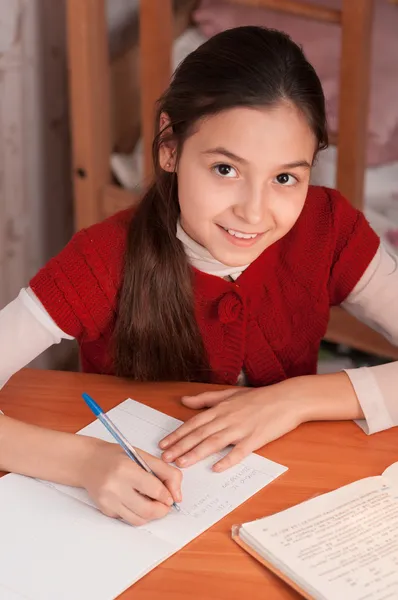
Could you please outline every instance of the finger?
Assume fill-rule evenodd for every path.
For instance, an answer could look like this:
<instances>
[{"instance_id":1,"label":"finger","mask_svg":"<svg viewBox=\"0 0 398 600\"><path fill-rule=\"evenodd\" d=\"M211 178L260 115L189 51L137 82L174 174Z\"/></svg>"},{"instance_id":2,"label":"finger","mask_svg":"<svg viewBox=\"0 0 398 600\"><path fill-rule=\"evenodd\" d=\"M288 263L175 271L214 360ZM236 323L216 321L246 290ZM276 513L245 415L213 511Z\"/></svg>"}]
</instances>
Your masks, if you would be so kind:
<instances>
[{"instance_id":1,"label":"finger","mask_svg":"<svg viewBox=\"0 0 398 600\"><path fill-rule=\"evenodd\" d=\"M128 523L135 526L143 525L147 521L132 510L123 504L119 500L115 498L115 502L112 503L108 501L103 503L97 503L98 508L100 509L103 514L109 517L117 519L123 519ZM140 496L134 490L132 496Z\"/></svg>"},{"instance_id":2,"label":"finger","mask_svg":"<svg viewBox=\"0 0 398 600\"><path fill-rule=\"evenodd\" d=\"M213 470L216 472L222 472L229 468L238 464L251 453L254 449L253 444L249 444L247 440L242 440L224 457L219 461L213 465Z\"/></svg>"},{"instance_id":3,"label":"finger","mask_svg":"<svg viewBox=\"0 0 398 600\"><path fill-rule=\"evenodd\" d=\"M161 480L167 488L171 494L175 502L181 502L182 500L181 483L182 485L182 472L178 469L173 466L167 464L163 461L157 461L156 466L153 467L153 469L156 474Z\"/></svg>"},{"instance_id":4,"label":"finger","mask_svg":"<svg viewBox=\"0 0 398 600\"><path fill-rule=\"evenodd\" d=\"M193 431L198 428L210 422L214 417L214 413L210 411L199 414L193 417L184 423L173 432L167 436L159 442L159 446L162 450L168 448ZM164 455L163 458L167 461Z\"/></svg>"},{"instance_id":5,"label":"finger","mask_svg":"<svg viewBox=\"0 0 398 600\"><path fill-rule=\"evenodd\" d=\"M164 483L154 475L139 467L134 470L134 474L131 480L131 487L137 490L142 494L143 494L151 499L156 500L167 506L171 506L173 503L173 498Z\"/></svg>"},{"instance_id":6,"label":"finger","mask_svg":"<svg viewBox=\"0 0 398 600\"><path fill-rule=\"evenodd\" d=\"M234 437L230 430L226 428L206 437L207 438L191 450L176 460L176 465L183 467L188 467L209 456L226 448L230 444L233 437Z\"/></svg>"},{"instance_id":7,"label":"finger","mask_svg":"<svg viewBox=\"0 0 398 600\"><path fill-rule=\"evenodd\" d=\"M177 458L181 457L194 448L210 436L216 433L225 427L221 419L216 419L211 421L211 422L196 429L179 440L169 447L162 457L167 462L174 462ZM177 466L186 466L184 461L180 461Z\"/></svg>"},{"instance_id":8,"label":"finger","mask_svg":"<svg viewBox=\"0 0 398 600\"><path fill-rule=\"evenodd\" d=\"M232 396L237 393L237 389L229 389L224 390L220 391L215 391L207 392L194 396L186 396L182 397L182 402L184 405L194 409L198 409L207 407L211 407L216 405L223 401L228 399Z\"/></svg>"},{"instance_id":9,"label":"finger","mask_svg":"<svg viewBox=\"0 0 398 600\"><path fill-rule=\"evenodd\" d=\"M157 516L145 518L139 515L124 505L121 505L118 511L119 517L128 523L134 526L140 526L144 525L149 521L155 518L161 518ZM165 506L157 503L160 506ZM164 514L160 516L165 516Z\"/></svg>"},{"instance_id":10,"label":"finger","mask_svg":"<svg viewBox=\"0 0 398 600\"><path fill-rule=\"evenodd\" d=\"M171 507L142 495L135 490L127 489L120 498L122 506L136 515L145 522L164 517L170 510Z\"/></svg>"},{"instance_id":11,"label":"finger","mask_svg":"<svg viewBox=\"0 0 398 600\"><path fill-rule=\"evenodd\" d=\"M144 525L147 521L139 516L135 513L123 505L122 504L119 508L118 513L120 519L122 519L131 525L135 526L139 526Z\"/></svg>"}]
</instances>

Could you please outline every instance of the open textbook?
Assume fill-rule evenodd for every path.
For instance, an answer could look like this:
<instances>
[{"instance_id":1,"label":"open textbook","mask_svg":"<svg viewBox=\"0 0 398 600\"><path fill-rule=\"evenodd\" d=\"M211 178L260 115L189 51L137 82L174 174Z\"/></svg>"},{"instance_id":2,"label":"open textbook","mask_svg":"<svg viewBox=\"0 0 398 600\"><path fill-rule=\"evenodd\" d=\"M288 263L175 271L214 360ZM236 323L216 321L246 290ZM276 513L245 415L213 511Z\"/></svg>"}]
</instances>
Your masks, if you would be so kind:
<instances>
[{"instance_id":1,"label":"open textbook","mask_svg":"<svg viewBox=\"0 0 398 600\"><path fill-rule=\"evenodd\" d=\"M241 546L305 597L317 600L398 600L398 463L394 463L384 471L383 475L360 480L331 492L322 495L271 516L233 528L233 537Z\"/></svg>"},{"instance_id":2,"label":"open textbook","mask_svg":"<svg viewBox=\"0 0 398 600\"><path fill-rule=\"evenodd\" d=\"M84 490L51 484L13 474L0 478L0 600L112 600L149 571L222 518L285 471L284 467L253 453L240 464L223 473L216 474L210 469L217 457L212 457L185 470L182 487L183 499L180 512L173 510L164 518L140 527L133 527L121 521L107 517L97 510ZM160 454L157 443L182 422L130 399L107 413L134 445L153 454ZM78 433L114 441L100 422L96 421Z\"/></svg>"}]
</instances>

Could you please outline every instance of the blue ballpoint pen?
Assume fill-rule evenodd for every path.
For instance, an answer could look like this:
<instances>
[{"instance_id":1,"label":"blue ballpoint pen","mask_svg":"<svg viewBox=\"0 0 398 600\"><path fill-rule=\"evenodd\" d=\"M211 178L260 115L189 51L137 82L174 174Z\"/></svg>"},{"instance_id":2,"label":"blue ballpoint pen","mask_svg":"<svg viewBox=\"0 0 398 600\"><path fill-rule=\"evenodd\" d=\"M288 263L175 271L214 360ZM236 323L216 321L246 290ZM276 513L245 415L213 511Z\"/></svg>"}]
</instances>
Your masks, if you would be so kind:
<instances>
[{"instance_id":1,"label":"blue ballpoint pen","mask_svg":"<svg viewBox=\"0 0 398 600\"><path fill-rule=\"evenodd\" d=\"M146 471L159 479L157 475L152 470L125 437L108 416L100 407L93 398L86 393L83 393L82 396L87 405L92 411L94 414L105 427L129 457L137 464ZM179 506L173 501L173 507L178 511L180 511Z\"/></svg>"}]
</instances>

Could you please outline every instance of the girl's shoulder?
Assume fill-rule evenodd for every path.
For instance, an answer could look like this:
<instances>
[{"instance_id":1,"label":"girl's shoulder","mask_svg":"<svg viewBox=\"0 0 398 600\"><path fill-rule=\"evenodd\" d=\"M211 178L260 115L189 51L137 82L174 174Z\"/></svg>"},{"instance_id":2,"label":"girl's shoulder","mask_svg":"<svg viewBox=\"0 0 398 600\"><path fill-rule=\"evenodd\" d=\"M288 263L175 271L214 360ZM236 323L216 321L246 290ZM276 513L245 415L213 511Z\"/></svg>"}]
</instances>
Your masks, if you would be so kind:
<instances>
[{"instance_id":1,"label":"girl's shoulder","mask_svg":"<svg viewBox=\"0 0 398 600\"><path fill-rule=\"evenodd\" d=\"M131 209L120 212L75 234L59 254L53 257L31 280L29 285L53 319L64 332L76 338L96 339L103 331L115 314L118 294L122 280L125 249L129 225L135 211Z\"/></svg>"},{"instance_id":2,"label":"girl's shoulder","mask_svg":"<svg viewBox=\"0 0 398 600\"><path fill-rule=\"evenodd\" d=\"M72 261L86 267L92 271L100 273L104 266L116 283L120 277L124 256L129 226L134 214L134 210L130 208L129 209L118 212L103 220L79 231L72 237L70 241L65 247L53 260L62 266ZM47 266L51 265L52 261L50 261Z\"/></svg>"},{"instance_id":3,"label":"girl's shoulder","mask_svg":"<svg viewBox=\"0 0 398 600\"><path fill-rule=\"evenodd\" d=\"M71 242L76 241L80 244L91 244L95 242L99 247L117 244L117 246L124 250L126 242L129 226L134 214L134 208L130 208L118 212L108 217L101 221L79 231L72 237Z\"/></svg>"},{"instance_id":4,"label":"girl's shoulder","mask_svg":"<svg viewBox=\"0 0 398 600\"><path fill-rule=\"evenodd\" d=\"M327 276L332 306L340 304L352 290L368 266L375 254L380 244L380 239L371 227L364 214L350 203L338 190L320 186L310 186L308 192L305 205L301 215L292 231L291 244L297 258L297 249L300 249L300 255L303 261L313 261L315 256L320 270Z\"/></svg>"},{"instance_id":5,"label":"girl's shoulder","mask_svg":"<svg viewBox=\"0 0 398 600\"><path fill-rule=\"evenodd\" d=\"M326 234L337 242L340 237L346 239L352 235L356 229L366 230L371 236L370 227L363 213L352 205L338 190L323 186L309 186L306 201L302 213L297 223L299 227L312 229L314 233L321 233Z\"/></svg>"},{"instance_id":6,"label":"girl's shoulder","mask_svg":"<svg viewBox=\"0 0 398 600\"><path fill-rule=\"evenodd\" d=\"M314 185L310 185L308 189L305 210L318 213L332 216L339 212L345 213L352 216L357 215L359 211L353 207L347 199L336 189L325 186Z\"/></svg>"}]
</instances>

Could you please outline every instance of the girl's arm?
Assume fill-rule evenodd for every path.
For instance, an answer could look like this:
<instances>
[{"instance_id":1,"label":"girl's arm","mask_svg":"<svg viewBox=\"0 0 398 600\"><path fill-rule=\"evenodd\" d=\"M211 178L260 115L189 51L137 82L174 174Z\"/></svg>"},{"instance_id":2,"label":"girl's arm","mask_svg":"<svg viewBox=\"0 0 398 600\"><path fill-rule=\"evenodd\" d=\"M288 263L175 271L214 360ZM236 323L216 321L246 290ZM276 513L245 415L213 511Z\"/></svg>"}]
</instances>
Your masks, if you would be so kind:
<instances>
[{"instance_id":1,"label":"girl's arm","mask_svg":"<svg viewBox=\"0 0 398 600\"><path fill-rule=\"evenodd\" d=\"M147 462L163 482L144 471L129 459L118 446L92 438L53 431L20 422L0 414L0 469L63 484L86 488L95 503L106 514L124 519L132 524L141 524L150 519L161 517L167 513L174 499L178 503L181 499L180 483L181 479L179 471L144 453ZM23 289L19 296L0 312L0 387L17 371L55 343L59 343L63 338L72 339L58 328L32 292Z\"/></svg>"},{"instance_id":2,"label":"girl's arm","mask_svg":"<svg viewBox=\"0 0 398 600\"><path fill-rule=\"evenodd\" d=\"M369 326L380 333L394 345L398 346L398 257L389 253L382 244L365 273L353 291L342 305L344 309ZM398 404L395 391L398 381L398 362L392 362L380 366L351 369L346 371L354 388L364 414L365 420L358 423L367 433L372 433L398 425Z\"/></svg>"},{"instance_id":3,"label":"girl's arm","mask_svg":"<svg viewBox=\"0 0 398 600\"><path fill-rule=\"evenodd\" d=\"M32 291L28 289L22 289L17 298L0 311L0 389L13 374L28 364L43 352L54 344L60 343L62 339L74 339L62 331L51 318ZM1 395L0 397L0 409L1 407Z\"/></svg>"},{"instance_id":4,"label":"girl's arm","mask_svg":"<svg viewBox=\"0 0 398 600\"><path fill-rule=\"evenodd\" d=\"M395 390L398 383L398 361L379 366L349 370L338 373L297 377L274 385L252 390L228 390L224 392L214 392L183 399L183 403L192 408L211 408L189 420L159 444L164 451L163 459L169 462L175 461L178 466L188 466L205 457L224 448L230 444L235 444L235 448L217 464L216 470L222 470L240 461L249 453L292 430L303 422L319 420L358 420L365 431L370 433L398 425L398 404ZM381 245L364 275L342 306L362 321L380 332L394 344L398 345L398 275L397 258L389 254Z\"/></svg>"},{"instance_id":5,"label":"girl's arm","mask_svg":"<svg viewBox=\"0 0 398 600\"><path fill-rule=\"evenodd\" d=\"M0 416L0 469L72 486L85 488L97 506L108 516L121 518L134 525L141 525L149 520L165 516L169 511L173 502L181 502L181 474L177 469L165 464L159 459L140 451L147 463L160 479L146 472L129 458L118 445L93 438L49 430L20 422L5 416Z\"/></svg>"}]
</instances>

